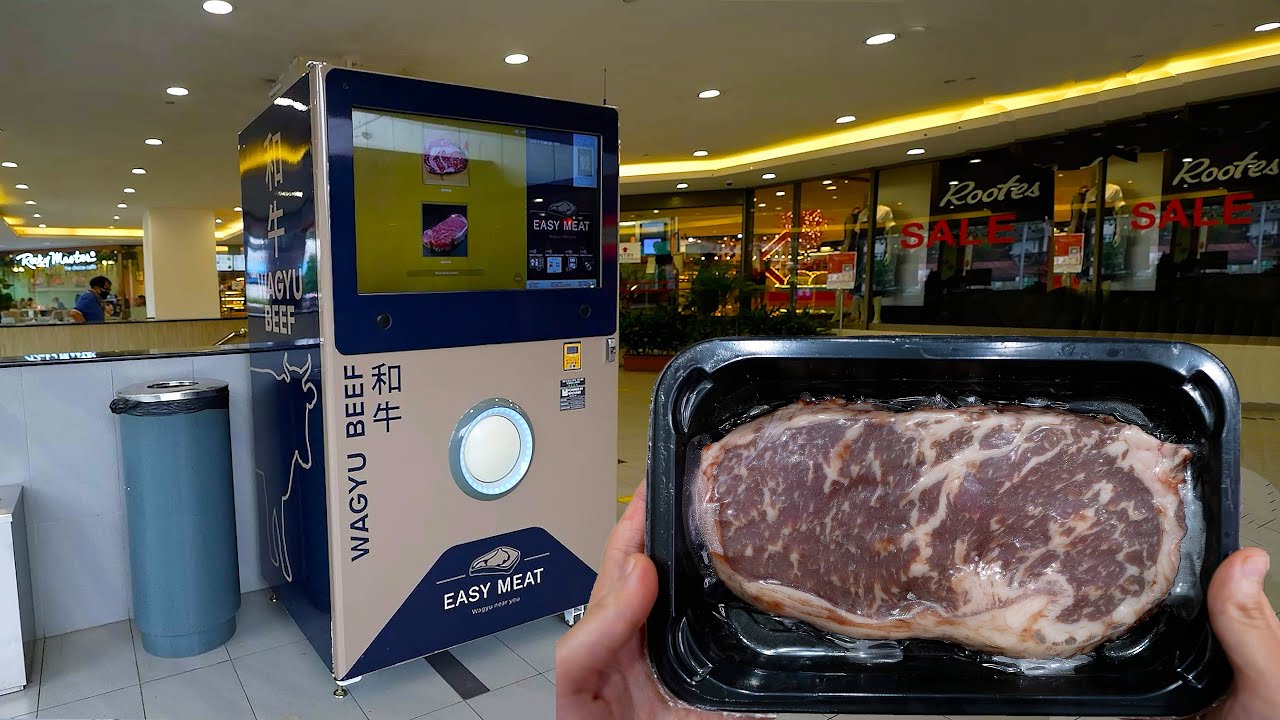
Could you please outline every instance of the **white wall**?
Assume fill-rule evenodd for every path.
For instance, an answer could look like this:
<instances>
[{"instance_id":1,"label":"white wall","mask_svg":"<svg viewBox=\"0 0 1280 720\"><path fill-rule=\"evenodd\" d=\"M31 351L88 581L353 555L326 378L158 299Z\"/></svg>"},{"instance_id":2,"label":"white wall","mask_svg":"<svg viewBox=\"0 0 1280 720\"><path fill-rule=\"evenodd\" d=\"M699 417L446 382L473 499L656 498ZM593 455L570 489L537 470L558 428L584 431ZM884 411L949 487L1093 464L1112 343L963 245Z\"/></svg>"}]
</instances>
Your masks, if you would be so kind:
<instances>
[{"instance_id":1,"label":"white wall","mask_svg":"<svg viewBox=\"0 0 1280 720\"><path fill-rule=\"evenodd\" d=\"M0 368L0 485L21 483L26 486L27 524L33 579L36 634L48 636L131 618L130 568L117 420L107 408L116 390L137 382L169 378L212 377L230 382L232 443L241 590L245 592L266 586L260 569L257 516L254 504L252 424L247 353Z\"/></svg>"}]
</instances>

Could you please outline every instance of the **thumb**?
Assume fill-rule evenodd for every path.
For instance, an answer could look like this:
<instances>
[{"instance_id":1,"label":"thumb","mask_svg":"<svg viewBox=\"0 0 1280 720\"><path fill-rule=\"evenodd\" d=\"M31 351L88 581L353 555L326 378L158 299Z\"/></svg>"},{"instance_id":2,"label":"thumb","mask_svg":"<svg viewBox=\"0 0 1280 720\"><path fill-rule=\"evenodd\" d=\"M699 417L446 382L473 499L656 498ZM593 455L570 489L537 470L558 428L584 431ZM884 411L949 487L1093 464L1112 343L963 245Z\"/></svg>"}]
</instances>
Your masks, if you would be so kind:
<instances>
[{"instance_id":1,"label":"thumb","mask_svg":"<svg viewBox=\"0 0 1280 720\"><path fill-rule=\"evenodd\" d=\"M557 674L563 683L571 678L586 678L615 663L621 650L635 640L656 600L657 592L657 573L653 562L644 554L636 553L629 556L622 575L615 579L608 592L593 601L583 619L557 642L557 666L564 669Z\"/></svg>"},{"instance_id":2,"label":"thumb","mask_svg":"<svg viewBox=\"0 0 1280 720\"><path fill-rule=\"evenodd\" d=\"M1263 584L1269 565L1269 556L1258 548L1245 548L1233 554L1222 563L1212 578L1208 593L1208 603L1212 628L1225 650L1236 675L1237 689L1242 698L1265 697L1278 692L1275 681L1275 668L1280 666L1280 623L1264 592Z\"/></svg>"}]
</instances>

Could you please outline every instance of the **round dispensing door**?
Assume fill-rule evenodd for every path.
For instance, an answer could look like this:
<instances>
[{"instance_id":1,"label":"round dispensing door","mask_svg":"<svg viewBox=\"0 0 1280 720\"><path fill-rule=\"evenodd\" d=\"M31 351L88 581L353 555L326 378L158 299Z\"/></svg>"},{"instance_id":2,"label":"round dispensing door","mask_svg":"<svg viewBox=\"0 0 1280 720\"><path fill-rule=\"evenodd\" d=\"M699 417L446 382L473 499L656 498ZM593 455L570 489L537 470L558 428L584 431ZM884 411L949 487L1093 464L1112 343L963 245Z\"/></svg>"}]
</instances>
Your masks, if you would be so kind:
<instances>
[{"instance_id":1,"label":"round dispensing door","mask_svg":"<svg viewBox=\"0 0 1280 720\"><path fill-rule=\"evenodd\" d=\"M528 418L518 406L506 399L489 399L475 405L459 420L451 437L449 454L452 474L459 488L471 497L483 500L495 500L513 491L529 471L533 453L533 433Z\"/></svg>"}]
</instances>

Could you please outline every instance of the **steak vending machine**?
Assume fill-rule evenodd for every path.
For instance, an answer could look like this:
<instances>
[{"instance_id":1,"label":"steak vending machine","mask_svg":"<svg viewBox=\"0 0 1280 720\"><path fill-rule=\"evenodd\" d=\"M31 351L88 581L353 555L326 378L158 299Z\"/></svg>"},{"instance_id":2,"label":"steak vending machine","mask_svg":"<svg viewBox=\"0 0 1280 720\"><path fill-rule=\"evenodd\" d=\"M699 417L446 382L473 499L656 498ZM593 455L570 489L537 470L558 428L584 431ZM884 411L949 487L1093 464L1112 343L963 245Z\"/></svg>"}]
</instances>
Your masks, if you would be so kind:
<instances>
[{"instance_id":1,"label":"steak vending machine","mask_svg":"<svg viewBox=\"0 0 1280 720\"><path fill-rule=\"evenodd\" d=\"M240 133L240 154L250 339L271 345L251 356L258 503L265 558L278 597L342 686L372 672L556 613L575 619L586 602L615 512L617 392L617 301L618 121L613 109L316 65Z\"/></svg>"}]
</instances>

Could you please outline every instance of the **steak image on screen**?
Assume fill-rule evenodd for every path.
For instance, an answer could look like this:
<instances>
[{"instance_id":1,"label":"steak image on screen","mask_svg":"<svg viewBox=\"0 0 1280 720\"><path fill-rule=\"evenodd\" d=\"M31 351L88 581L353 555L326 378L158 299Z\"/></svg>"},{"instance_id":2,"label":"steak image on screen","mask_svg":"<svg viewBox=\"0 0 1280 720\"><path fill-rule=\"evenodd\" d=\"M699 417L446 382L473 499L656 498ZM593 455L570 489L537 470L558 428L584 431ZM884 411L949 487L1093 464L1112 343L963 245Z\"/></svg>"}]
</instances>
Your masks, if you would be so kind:
<instances>
[{"instance_id":1,"label":"steak image on screen","mask_svg":"<svg viewBox=\"0 0 1280 720\"><path fill-rule=\"evenodd\" d=\"M422 243L424 256L435 257L467 257L466 239L469 226L467 218L467 207L463 205L424 203L422 207L423 223Z\"/></svg>"},{"instance_id":2,"label":"steak image on screen","mask_svg":"<svg viewBox=\"0 0 1280 720\"><path fill-rule=\"evenodd\" d=\"M692 492L697 524L717 575L739 597L764 611L805 621L818 628L849 637L873 639L933 638L1013 658L1073 657L1122 634L1152 611L1167 596L1177 573L1186 525L1179 491L1192 453L1117 420L1048 409L986 406L901 412L835 400L796 403L740 426L704 450Z\"/></svg>"}]
</instances>

